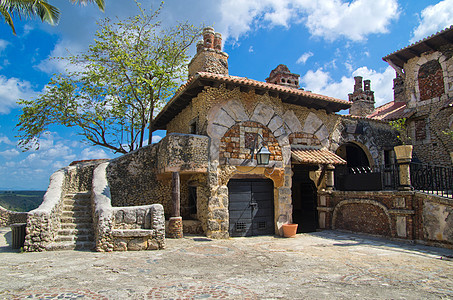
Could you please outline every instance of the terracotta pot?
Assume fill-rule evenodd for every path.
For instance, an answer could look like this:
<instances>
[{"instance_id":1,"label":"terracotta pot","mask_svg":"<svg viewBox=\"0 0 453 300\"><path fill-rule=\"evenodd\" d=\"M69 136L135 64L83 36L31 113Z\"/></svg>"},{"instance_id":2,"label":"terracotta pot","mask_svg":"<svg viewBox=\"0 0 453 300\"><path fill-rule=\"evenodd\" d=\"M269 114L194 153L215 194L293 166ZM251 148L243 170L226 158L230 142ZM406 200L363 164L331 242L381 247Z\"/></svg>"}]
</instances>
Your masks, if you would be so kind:
<instances>
[{"instance_id":1,"label":"terracotta pot","mask_svg":"<svg viewBox=\"0 0 453 300\"><path fill-rule=\"evenodd\" d=\"M283 224L282 226L283 232L283 236L287 238L294 237L295 237L297 232L298 224Z\"/></svg>"}]
</instances>

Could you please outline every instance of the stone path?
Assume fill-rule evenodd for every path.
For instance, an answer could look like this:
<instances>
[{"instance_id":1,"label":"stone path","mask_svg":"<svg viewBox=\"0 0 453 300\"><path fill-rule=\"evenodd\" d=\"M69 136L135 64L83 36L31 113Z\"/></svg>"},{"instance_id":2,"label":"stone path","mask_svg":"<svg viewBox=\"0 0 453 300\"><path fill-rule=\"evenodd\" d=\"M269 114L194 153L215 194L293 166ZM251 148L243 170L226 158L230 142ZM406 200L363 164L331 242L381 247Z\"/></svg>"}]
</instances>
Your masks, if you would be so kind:
<instances>
[{"instance_id":1,"label":"stone path","mask_svg":"<svg viewBox=\"0 0 453 300\"><path fill-rule=\"evenodd\" d=\"M287 239L268 236L225 240L210 240L204 237L188 237L178 240L167 240L167 250L156 251L100 253L79 251L64 251L33 253L17 253L7 246L8 234L7 228L0 228L0 299L365 299L453 299L453 250L407 244L361 235L330 231L307 234L298 234L296 238Z\"/></svg>"}]
</instances>

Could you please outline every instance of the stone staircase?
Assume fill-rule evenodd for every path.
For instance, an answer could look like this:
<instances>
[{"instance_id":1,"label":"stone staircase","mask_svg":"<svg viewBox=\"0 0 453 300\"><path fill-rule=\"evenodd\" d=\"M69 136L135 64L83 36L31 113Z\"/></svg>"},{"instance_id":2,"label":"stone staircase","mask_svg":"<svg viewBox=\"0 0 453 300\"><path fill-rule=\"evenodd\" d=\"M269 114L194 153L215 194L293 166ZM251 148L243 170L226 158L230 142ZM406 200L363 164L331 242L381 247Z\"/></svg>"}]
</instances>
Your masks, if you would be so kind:
<instances>
[{"instance_id":1,"label":"stone staircase","mask_svg":"<svg viewBox=\"0 0 453 300\"><path fill-rule=\"evenodd\" d=\"M91 192L83 191L85 192L78 192L66 195L63 201L63 205L61 219L61 228L58 232L54 242L47 246L47 250L91 250L95 248L93 225L91 202Z\"/></svg>"}]
</instances>

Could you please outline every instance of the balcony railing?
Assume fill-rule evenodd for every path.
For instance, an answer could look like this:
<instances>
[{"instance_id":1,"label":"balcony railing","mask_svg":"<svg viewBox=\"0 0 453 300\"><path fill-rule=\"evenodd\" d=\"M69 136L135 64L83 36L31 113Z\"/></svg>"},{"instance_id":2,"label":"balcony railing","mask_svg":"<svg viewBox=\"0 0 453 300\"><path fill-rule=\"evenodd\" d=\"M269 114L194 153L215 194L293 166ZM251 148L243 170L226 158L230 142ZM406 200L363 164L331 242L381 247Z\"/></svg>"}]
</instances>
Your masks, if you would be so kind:
<instances>
[{"instance_id":1,"label":"balcony railing","mask_svg":"<svg viewBox=\"0 0 453 300\"><path fill-rule=\"evenodd\" d=\"M453 194L453 168L444 166L437 166L425 164L415 163L411 163L410 168L411 184L414 189L424 192L438 195L451 198Z\"/></svg>"}]
</instances>

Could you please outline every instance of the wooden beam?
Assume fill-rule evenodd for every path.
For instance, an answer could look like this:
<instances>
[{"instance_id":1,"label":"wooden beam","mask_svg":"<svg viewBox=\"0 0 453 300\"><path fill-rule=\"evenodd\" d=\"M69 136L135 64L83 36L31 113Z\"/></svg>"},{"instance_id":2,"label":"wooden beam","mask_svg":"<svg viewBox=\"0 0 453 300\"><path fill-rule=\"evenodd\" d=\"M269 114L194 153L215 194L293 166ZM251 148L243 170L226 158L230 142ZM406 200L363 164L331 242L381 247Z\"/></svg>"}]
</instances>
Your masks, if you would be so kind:
<instances>
[{"instance_id":1,"label":"wooden beam","mask_svg":"<svg viewBox=\"0 0 453 300\"><path fill-rule=\"evenodd\" d=\"M172 175L172 194L173 210L172 217L180 217L180 177L179 172L173 172Z\"/></svg>"}]
</instances>

